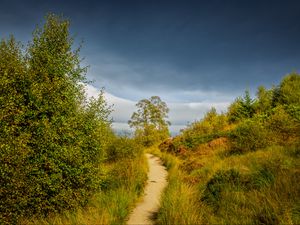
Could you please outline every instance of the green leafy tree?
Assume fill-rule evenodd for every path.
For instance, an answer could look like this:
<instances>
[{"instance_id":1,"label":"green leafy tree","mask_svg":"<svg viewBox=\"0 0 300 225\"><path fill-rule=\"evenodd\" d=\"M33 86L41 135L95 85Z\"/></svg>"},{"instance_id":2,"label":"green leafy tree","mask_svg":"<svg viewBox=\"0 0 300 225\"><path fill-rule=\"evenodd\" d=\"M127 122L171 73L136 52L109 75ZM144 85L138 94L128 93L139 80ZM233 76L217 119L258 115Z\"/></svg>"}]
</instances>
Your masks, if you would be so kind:
<instances>
[{"instance_id":1,"label":"green leafy tree","mask_svg":"<svg viewBox=\"0 0 300 225\"><path fill-rule=\"evenodd\" d=\"M63 18L52 15L48 15L43 28L37 28L33 34L33 40L25 50L12 38L0 42L0 181L0 223L16 223L19 217L35 215L46 215L51 212L55 212L85 204L89 196L99 189L99 166L112 133L110 126L111 122L109 115L112 109L106 104L102 91L97 99L93 99L87 104L82 83L85 79L86 68L80 66L79 49L72 50L73 39L69 36L69 22Z\"/></svg>"},{"instance_id":2,"label":"green leafy tree","mask_svg":"<svg viewBox=\"0 0 300 225\"><path fill-rule=\"evenodd\" d=\"M144 145L149 146L153 144L158 141L162 140L169 136L168 126L170 125L170 122L166 120L168 118L168 114L169 110L165 102L164 102L157 96L153 96L149 99L143 99L139 101L136 105L138 109L136 112L134 112L131 118L128 122L129 126L136 129L136 137L142 141Z\"/></svg>"},{"instance_id":3,"label":"green leafy tree","mask_svg":"<svg viewBox=\"0 0 300 225\"><path fill-rule=\"evenodd\" d=\"M29 193L27 186L26 172L30 166L27 162L27 157L31 154L32 150L28 144L30 142L32 134L23 126L25 122L26 113L28 109L27 102L27 91L30 81L26 76L26 66L20 43L17 43L12 36L7 41L3 40L0 43L0 200L0 224L5 223L16 223L17 218L22 213L22 207L26 205Z\"/></svg>"}]
</instances>

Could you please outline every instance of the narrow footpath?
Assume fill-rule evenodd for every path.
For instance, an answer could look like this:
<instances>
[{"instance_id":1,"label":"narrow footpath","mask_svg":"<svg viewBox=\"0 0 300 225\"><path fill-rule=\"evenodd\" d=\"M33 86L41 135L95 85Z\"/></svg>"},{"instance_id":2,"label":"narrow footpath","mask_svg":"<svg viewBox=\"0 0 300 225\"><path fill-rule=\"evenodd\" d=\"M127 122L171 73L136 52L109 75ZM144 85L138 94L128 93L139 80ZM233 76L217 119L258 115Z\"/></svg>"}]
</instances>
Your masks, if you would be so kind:
<instances>
[{"instance_id":1,"label":"narrow footpath","mask_svg":"<svg viewBox=\"0 0 300 225\"><path fill-rule=\"evenodd\" d=\"M144 195L142 201L138 203L136 207L131 214L127 223L129 225L150 225L154 223L152 219L155 214L159 209L160 199L163 190L167 184L167 173L166 169L162 164L161 159L151 154L145 154L148 160L149 166L149 170L147 183L145 189Z\"/></svg>"}]
</instances>

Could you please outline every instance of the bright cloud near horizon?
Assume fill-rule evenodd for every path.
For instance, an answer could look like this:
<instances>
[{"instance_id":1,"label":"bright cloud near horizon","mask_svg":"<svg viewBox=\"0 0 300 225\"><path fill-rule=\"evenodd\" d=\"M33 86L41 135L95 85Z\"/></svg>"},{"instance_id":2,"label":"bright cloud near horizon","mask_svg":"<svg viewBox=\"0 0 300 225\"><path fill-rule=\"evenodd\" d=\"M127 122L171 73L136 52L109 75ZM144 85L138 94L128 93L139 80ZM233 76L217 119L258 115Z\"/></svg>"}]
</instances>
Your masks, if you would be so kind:
<instances>
[{"instance_id":1,"label":"bright cloud near horizon","mask_svg":"<svg viewBox=\"0 0 300 225\"><path fill-rule=\"evenodd\" d=\"M231 101L243 94L247 88L253 96L258 86L263 85L269 88L279 83L283 76L293 71L300 72L300 1L292 0L258 0L244 1L234 0L230 1L214 0L209 1L195 0L143 0L84 0L72 1L46 0L42 1L0 0L0 38L7 38L11 34L25 45L30 40L32 32L37 24L41 24L46 13L56 13L70 19L71 24L70 33L75 36L75 48L82 39L84 40L81 56L85 58L84 63L90 65L87 78L94 81L93 86L88 87L89 94L95 94L104 86L108 102L114 104L114 127L119 130L128 128L127 124L138 100L157 95L168 104L170 111L169 115L173 132L177 132L189 122L202 118L203 114L213 106L223 112Z\"/></svg>"},{"instance_id":2,"label":"bright cloud near horizon","mask_svg":"<svg viewBox=\"0 0 300 225\"><path fill-rule=\"evenodd\" d=\"M201 119L206 112L212 107L214 107L220 112L225 111L230 102L193 102L189 103L171 102L167 103L170 110L169 117L168 119L171 123L170 130L172 134L177 134L180 130L185 128L188 124L196 120ZM113 128L118 131L131 131L127 123L131 116L133 112L137 109L135 105L137 102L115 96L105 91L104 94L105 98L109 105L113 105L112 119L113 117ZM100 92L100 90L91 85L86 85L86 89L87 97L97 97Z\"/></svg>"}]
</instances>

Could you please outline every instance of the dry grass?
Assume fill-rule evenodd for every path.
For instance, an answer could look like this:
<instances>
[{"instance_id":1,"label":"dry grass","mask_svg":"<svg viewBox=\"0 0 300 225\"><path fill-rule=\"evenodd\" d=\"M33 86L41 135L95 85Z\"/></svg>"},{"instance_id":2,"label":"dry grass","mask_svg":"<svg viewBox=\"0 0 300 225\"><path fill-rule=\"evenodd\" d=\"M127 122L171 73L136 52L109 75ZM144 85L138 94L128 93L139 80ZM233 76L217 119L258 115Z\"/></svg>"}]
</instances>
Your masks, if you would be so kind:
<instances>
[{"instance_id":1,"label":"dry grass","mask_svg":"<svg viewBox=\"0 0 300 225\"><path fill-rule=\"evenodd\" d=\"M300 174L299 146L290 147L272 146L253 152L237 155L230 154L226 141L219 141L213 141L214 145L208 143L203 145L195 151L176 156L165 153L161 153L156 149L151 149L154 153L159 155L165 162L169 169L169 184L162 198L162 206L158 215L157 224L300 224L300 190L299 186ZM215 190L219 190L216 196L217 201L208 202L203 200L204 195ZM237 172L236 178L230 176L220 177L218 174L223 171L223 175L232 170ZM209 182L212 188L207 190ZM212 197L217 193L212 192Z\"/></svg>"}]
</instances>

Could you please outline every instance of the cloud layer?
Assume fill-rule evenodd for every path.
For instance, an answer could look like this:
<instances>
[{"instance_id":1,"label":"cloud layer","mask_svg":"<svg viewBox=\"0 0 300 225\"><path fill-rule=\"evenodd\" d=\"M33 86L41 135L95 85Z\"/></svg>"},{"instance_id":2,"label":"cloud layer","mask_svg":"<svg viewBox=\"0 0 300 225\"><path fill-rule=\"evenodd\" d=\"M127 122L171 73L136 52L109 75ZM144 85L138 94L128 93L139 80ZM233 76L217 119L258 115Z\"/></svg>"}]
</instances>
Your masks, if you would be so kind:
<instances>
[{"instance_id":1,"label":"cloud layer","mask_svg":"<svg viewBox=\"0 0 300 225\"><path fill-rule=\"evenodd\" d=\"M231 100L235 96L240 95L247 87L253 94L258 85L270 86L279 82L284 75L292 71L300 71L300 47L299 43L300 35L300 2L292 0L267 2L259 0L245 1L232 1L228 2L216 0L208 1L195 0L187 1L174 0L156 1L119 0L101 1L90 0L82 1L70 1L46 0L38 4L33 0L24 1L18 0L2 0L0 10L0 37L8 37L11 33L26 43L30 38L31 33L37 23L41 23L43 16L50 12L65 16L71 20L71 33L76 35L75 44L81 39L85 40L82 50L82 56L86 58L85 63L92 65L87 77L94 79L96 88L106 87L107 92L120 97L136 101L154 95L158 95L170 102L190 102L217 101L222 102Z\"/></svg>"},{"instance_id":2,"label":"cloud layer","mask_svg":"<svg viewBox=\"0 0 300 225\"><path fill-rule=\"evenodd\" d=\"M173 134L178 133L182 129L189 123L193 122L202 118L205 113L212 107L214 107L220 112L225 111L229 103L227 102L206 102L182 103L166 102L170 110L169 119L171 123L170 130ZM113 105L114 110L112 113L113 121L113 128L118 131L131 131L127 123L131 116L134 111L136 111L135 101L129 100L123 98L117 97L105 91L105 97L109 105ZM86 90L88 97L94 97L98 96L99 90L91 85L87 85Z\"/></svg>"},{"instance_id":3,"label":"cloud layer","mask_svg":"<svg viewBox=\"0 0 300 225\"><path fill-rule=\"evenodd\" d=\"M33 0L24 1L18 0L2 0L0 10L0 35L2 39L13 34L25 44L30 40L32 31L36 24L40 24L43 16L50 12L67 17L71 22L71 35L75 34L75 45L82 39L84 40L81 56L86 58L85 63L91 65L87 75L88 79L95 80L93 92L97 92L100 88L105 87L108 101L116 106L113 115L115 121L114 126L120 128L126 128L126 124L135 108L135 102L154 95L160 96L169 106L172 129L178 130L187 123L200 118L213 105L219 110L225 110L226 106L238 96L242 95L245 89L249 89L253 96L259 84L268 87L279 82L285 74L300 70L300 1L290 0L281 1L277 0L226 1L216 0L207 1L195 0L185 1L179 0L149 1L133 0L96 0L74 1L44 0L38 4Z\"/></svg>"}]
</instances>

